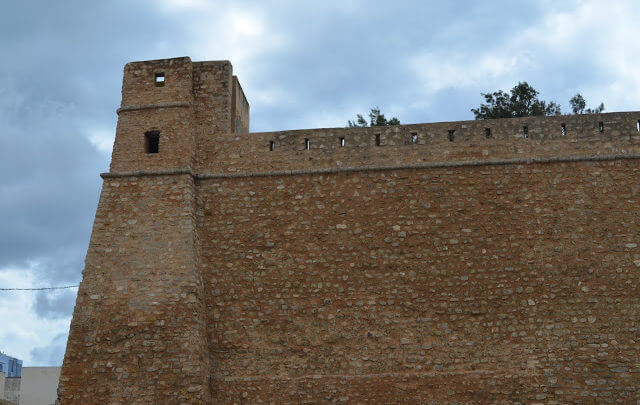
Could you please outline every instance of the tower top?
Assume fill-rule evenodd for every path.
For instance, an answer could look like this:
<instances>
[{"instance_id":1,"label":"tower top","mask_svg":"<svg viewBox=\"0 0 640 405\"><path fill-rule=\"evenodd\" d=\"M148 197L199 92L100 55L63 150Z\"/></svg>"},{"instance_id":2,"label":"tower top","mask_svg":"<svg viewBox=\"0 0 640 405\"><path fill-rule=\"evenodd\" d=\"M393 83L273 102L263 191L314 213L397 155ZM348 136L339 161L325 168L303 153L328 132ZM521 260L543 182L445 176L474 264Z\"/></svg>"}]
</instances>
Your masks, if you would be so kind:
<instances>
[{"instance_id":1,"label":"tower top","mask_svg":"<svg viewBox=\"0 0 640 405\"><path fill-rule=\"evenodd\" d=\"M132 62L125 64L122 91L122 100L119 112L144 107L148 108L174 106L186 103L197 109L207 109L209 113L208 119L210 128L221 132L231 132L244 133L249 131L249 105L237 77L233 75L233 65L227 60L194 62L188 57Z\"/></svg>"},{"instance_id":2,"label":"tower top","mask_svg":"<svg viewBox=\"0 0 640 405\"><path fill-rule=\"evenodd\" d=\"M229 61L192 62L189 57L172 58L128 63L124 69L121 106L118 110L119 118L111 165L111 171L123 171L170 170L192 168L196 157L196 140L214 134L226 133L236 134L249 132L249 105L237 77L233 75L233 68Z\"/></svg>"}]
</instances>

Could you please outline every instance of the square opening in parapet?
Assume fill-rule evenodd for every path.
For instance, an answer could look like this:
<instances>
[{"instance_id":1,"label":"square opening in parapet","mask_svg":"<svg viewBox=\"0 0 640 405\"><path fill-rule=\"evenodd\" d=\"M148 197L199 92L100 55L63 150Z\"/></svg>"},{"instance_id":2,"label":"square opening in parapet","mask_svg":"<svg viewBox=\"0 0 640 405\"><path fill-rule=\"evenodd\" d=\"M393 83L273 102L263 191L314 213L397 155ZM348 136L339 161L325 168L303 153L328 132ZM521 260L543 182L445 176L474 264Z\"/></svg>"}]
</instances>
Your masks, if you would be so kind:
<instances>
[{"instance_id":1,"label":"square opening in parapet","mask_svg":"<svg viewBox=\"0 0 640 405\"><path fill-rule=\"evenodd\" d=\"M418 136L417 132L411 132L411 143L416 144L418 143Z\"/></svg>"},{"instance_id":2,"label":"square opening in parapet","mask_svg":"<svg viewBox=\"0 0 640 405\"><path fill-rule=\"evenodd\" d=\"M158 72L160 73L155 73L155 83L156 87L163 87L165 83L165 76L164 72Z\"/></svg>"},{"instance_id":3,"label":"square opening in parapet","mask_svg":"<svg viewBox=\"0 0 640 405\"><path fill-rule=\"evenodd\" d=\"M454 141L455 131L456 130L448 130L448 139L451 143L452 142Z\"/></svg>"}]
</instances>

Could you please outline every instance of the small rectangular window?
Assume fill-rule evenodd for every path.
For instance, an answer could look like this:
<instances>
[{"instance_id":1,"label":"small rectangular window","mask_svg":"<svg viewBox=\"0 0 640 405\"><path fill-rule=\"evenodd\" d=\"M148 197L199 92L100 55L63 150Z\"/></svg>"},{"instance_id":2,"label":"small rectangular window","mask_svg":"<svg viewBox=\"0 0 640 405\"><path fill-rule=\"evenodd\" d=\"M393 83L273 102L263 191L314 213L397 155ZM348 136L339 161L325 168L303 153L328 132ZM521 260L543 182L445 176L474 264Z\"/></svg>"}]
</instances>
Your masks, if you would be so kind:
<instances>
[{"instance_id":1,"label":"small rectangular window","mask_svg":"<svg viewBox=\"0 0 640 405\"><path fill-rule=\"evenodd\" d=\"M523 126L523 130L524 138L528 138L529 133L528 132L528 126Z\"/></svg>"},{"instance_id":2,"label":"small rectangular window","mask_svg":"<svg viewBox=\"0 0 640 405\"><path fill-rule=\"evenodd\" d=\"M636 124L636 128L639 133L640 131L640 120L638 120Z\"/></svg>"},{"instance_id":3,"label":"small rectangular window","mask_svg":"<svg viewBox=\"0 0 640 405\"><path fill-rule=\"evenodd\" d=\"M566 126L563 122L563 124L561 124L561 135L564 136L566 135Z\"/></svg>"},{"instance_id":4,"label":"small rectangular window","mask_svg":"<svg viewBox=\"0 0 640 405\"><path fill-rule=\"evenodd\" d=\"M485 128L485 136L487 139L491 138L491 129L489 128Z\"/></svg>"},{"instance_id":5,"label":"small rectangular window","mask_svg":"<svg viewBox=\"0 0 640 405\"><path fill-rule=\"evenodd\" d=\"M451 143L454 139L455 130L448 130L448 139Z\"/></svg>"},{"instance_id":6,"label":"small rectangular window","mask_svg":"<svg viewBox=\"0 0 640 405\"><path fill-rule=\"evenodd\" d=\"M604 124L601 120L599 123L599 132L603 133L604 131Z\"/></svg>"},{"instance_id":7,"label":"small rectangular window","mask_svg":"<svg viewBox=\"0 0 640 405\"><path fill-rule=\"evenodd\" d=\"M159 152L159 135L160 135L159 131L150 131L145 134L145 153L150 154L155 154Z\"/></svg>"},{"instance_id":8,"label":"small rectangular window","mask_svg":"<svg viewBox=\"0 0 640 405\"><path fill-rule=\"evenodd\" d=\"M340 147L344 147L345 145L345 139L344 137L340 137L339 139L340 143Z\"/></svg>"},{"instance_id":9,"label":"small rectangular window","mask_svg":"<svg viewBox=\"0 0 640 405\"><path fill-rule=\"evenodd\" d=\"M417 132L411 132L411 141L414 145L415 144L418 142L418 136Z\"/></svg>"},{"instance_id":10,"label":"small rectangular window","mask_svg":"<svg viewBox=\"0 0 640 405\"><path fill-rule=\"evenodd\" d=\"M310 150L310 141L309 139L305 139L305 150Z\"/></svg>"},{"instance_id":11,"label":"small rectangular window","mask_svg":"<svg viewBox=\"0 0 640 405\"><path fill-rule=\"evenodd\" d=\"M156 87L163 87L165 83L165 76L163 72L161 72L155 74L155 83Z\"/></svg>"},{"instance_id":12,"label":"small rectangular window","mask_svg":"<svg viewBox=\"0 0 640 405\"><path fill-rule=\"evenodd\" d=\"M275 147L275 143L274 141L270 141L269 144L269 149L270 151L274 151Z\"/></svg>"},{"instance_id":13,"label":"small rectangular window","mask_svg":"<svg viewBox=\"0 0 640 405\"><path fill-rule=\"evenodd\" d=\"M376 146L380 146L381 142L381 136L380 134L376 134L375 137L375 144Z\"/></svg>"}]
</instances>

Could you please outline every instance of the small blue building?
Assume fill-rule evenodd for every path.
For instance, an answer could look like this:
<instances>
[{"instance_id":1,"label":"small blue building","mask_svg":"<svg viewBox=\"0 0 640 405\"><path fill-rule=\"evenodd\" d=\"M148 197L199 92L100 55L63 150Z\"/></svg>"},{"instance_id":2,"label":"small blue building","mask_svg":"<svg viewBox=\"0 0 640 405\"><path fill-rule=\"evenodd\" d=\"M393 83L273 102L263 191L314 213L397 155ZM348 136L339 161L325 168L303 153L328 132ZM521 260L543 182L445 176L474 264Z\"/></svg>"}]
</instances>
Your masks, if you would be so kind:
<instances>
[{"instance_id":1,"label":"small blue building","mask_svg":"<svg viewBox=\"0 0 640 405\"><path fill-rule=\"evenodd\" d=\"M22 366L23 362L22 361L4 354L4 353L0 352L0 372L4 372L7 378L21 378Z\"/></svg>"}]
</instances>

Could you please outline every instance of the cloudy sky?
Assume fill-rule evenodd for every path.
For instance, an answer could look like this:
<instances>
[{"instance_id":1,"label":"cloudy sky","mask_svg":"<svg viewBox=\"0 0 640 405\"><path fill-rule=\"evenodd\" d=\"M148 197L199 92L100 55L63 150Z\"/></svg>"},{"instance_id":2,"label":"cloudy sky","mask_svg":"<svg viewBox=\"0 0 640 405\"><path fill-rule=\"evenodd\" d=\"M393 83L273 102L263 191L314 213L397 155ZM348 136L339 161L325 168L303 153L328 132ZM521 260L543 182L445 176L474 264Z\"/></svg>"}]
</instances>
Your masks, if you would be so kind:
<instances>
[{"instance_id":1,"label":"cloudy sky","mask_svg":"<svg viewBox=\"0 0 640 405\"><path fill-rule=\"evenodd\" d=\"M425 0L382 2L367 0L313 1L113 0L97 2L83 0L47 1L24 0L3 4L0 24L0 287L36 287L78 284L102 181L98 174L107 170L116 124L123 65L129 61L188 56L195 60L230 59L251 104L251 131L344 126L347 120L377 104L387 116L396 116L404 123L473 119L470 109L481 103L481 92L512 88L518 81L527 81L540 91L542 98L559 102L568 111L568 99L580 90L591 106L603 101L608 111L640 109L640 9L636 0L429 1ZM49 293L0 291L0 350L24 360L26 365L61 365L76 289Z\"/></svg>"}]
</instances>

